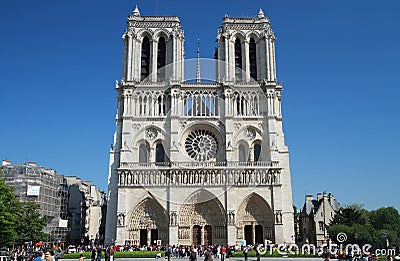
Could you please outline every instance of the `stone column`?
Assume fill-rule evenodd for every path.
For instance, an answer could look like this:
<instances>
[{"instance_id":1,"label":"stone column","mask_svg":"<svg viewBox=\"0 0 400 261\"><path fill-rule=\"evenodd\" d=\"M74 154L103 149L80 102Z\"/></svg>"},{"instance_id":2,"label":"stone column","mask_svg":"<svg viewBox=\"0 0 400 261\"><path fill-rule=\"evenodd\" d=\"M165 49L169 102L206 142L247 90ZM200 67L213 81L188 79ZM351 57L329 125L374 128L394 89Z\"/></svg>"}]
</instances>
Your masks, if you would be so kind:
<instances>
[{"instance_id":1,"label":"stone column","mask_svg":"<svg viewBox=\"0 0 400 261\"><path fill-rule=\"evenodd\" d=\"M201 245L204 245L205 243L204 231L204 229L205 231L204 226L200 226L201 230Z\"/></svg>"},{"instance_id":2,"label":"stone column","mask_svg":"<svg viewBox=\"0 0 400 261\"><path fill-rule=\"evenodd\" d=\"M151 229L148 228L147 231L147 245L152 245L151 238Z\"/></svg>"},{"instance_id":3,"label":"stone column","mask_svg":"<svg viewBox=\"0 0 400 261\"><path fill-rule=\"evenodd\" d=\"M151 50L150 73L150 79L152 82L156 82L157 80L157 59L158 41L154 39L151 42Z\"/></svg>"},{"instance_id":4,"label":"stone column","mask_svg":"<svg viewBox=\"0 0 400 261\"><path fill-rule=\"evenodd\" d=\"M242 73L242 79L245 79L246 82L249 82L250 80L250 69L249 52L249 42L250 41L246 40L243 42L244 48L242 48L242 50L244 49L242 56L243 58L244 56L243 62L244 60L244 67L243 65L244 71L244 76Z\"/></svg>"},{"instance_id":5,"label":"stone column","mask_svg":"<svg viewBox=\"0 0 400 261\"><path fill-rule=\"evenodd\" d=\"M253 240L252 244L255 245L256 241L255 243L255 224L256 223L252 222L252 242Z\"/></svg>"}]
</instances>

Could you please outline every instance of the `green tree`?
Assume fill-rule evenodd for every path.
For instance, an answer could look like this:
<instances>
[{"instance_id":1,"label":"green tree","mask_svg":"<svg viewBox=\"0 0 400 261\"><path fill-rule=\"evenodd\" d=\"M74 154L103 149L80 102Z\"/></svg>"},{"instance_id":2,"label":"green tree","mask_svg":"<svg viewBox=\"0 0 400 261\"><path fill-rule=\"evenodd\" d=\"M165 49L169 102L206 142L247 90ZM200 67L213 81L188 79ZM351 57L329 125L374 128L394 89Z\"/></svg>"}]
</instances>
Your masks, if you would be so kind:
<instances>
[{"instance_id":1,"label":"green tree","mask_svg":"<svg viewBox=\"0 0 400 261\"><path fill-rule=\"evenodd\" d=\"M357 224L363 225L367 225L368 217L365 211L361 209L361 207L357 205L351 205L340 209L333 219L332 220L330 224L331 226L340 224L350 226Z\"/></svg>"},{"instance_id":2,"label":"green tree","mask_svg":"<svg viewBox=\"0 0 400 261\"><path fill-rule=\"evenodd\" d=\"M46 221L40 214L40 207L37 203L29 202L25 202L22 206L22 211L18 214L18 218L19 222L17 228L17 232L20 237L26 241L31 241L35 242L42 241L48 238L47 234L42 231L46 225Z\"/></svg>"},{"instance_id":3,"label":"green tree","mask_svg":"<svg viewBox=\"0 0 400 261\"><path fill-rule=\"evenodd\" d=\"M18 214L21 209L21 205L17 197L14 193L11 187L7 186L3 179L0 178L0 246L10 246L18 241L17 226L20 223L18 219Z\"/></svg>"},{"instance_id":4,"label":"green tree","mask_svg":"<svg viewBox=\"0 0 400 261\"><path fill-rule=\"evenodd\" d=\"M374 227L375 229L380 230L385 230L394 231L399 234L400 230L400 215L398 211L393 207L383 207L376 210L370 211L369 215L371 223Z\"/></svg>"}]
</instances>

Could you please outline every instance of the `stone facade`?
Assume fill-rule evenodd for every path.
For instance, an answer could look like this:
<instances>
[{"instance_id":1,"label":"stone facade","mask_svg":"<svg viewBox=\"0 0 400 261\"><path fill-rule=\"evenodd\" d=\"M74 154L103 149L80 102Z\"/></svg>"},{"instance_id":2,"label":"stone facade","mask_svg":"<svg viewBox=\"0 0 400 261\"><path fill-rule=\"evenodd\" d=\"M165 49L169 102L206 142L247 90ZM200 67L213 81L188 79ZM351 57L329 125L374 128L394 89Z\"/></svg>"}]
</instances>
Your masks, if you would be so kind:
<instances>
[{"instance_id":1,"label":"stone facade","mask_svg":"<svg viewBox=\"0 0 400 261\"><path fill-rule=\"evenodd\" d=\"M82 243L82 238L86 244L90 243L100 244L104 242L105 226L105 220L107 205L106 195L104 191L97 189L95 185L88 181L83 181L79 178L74 176L66 176L68 187L68 192L69 198L68 203L69 223L70 231L68 239L69 243L78 245Z\"/></svg>"},{"instance_id":2,"label":"stone facade","mask_svg":"<svg viewBox=\"0 0 400 261\"><path fill-rule=\"evenodd\" d=\"M327 237L328 239L327 227L336 214L339 210L341 206L330 192L329 194L325 193L318 193L315 200L312 195L306 195L305 202L303 207L300 213L299 222L299 227L301 238L301 243L306 243L313 244L319 247L326 243Z\"/></svg>"},{"instance_id":3,"label":"stone facade","mask_svg":"<svg viewBox=\"0 0 400 261\"><path fill-rule=\"evenodd\" d=\"M288 148L285 144L282 127L281 98L282 85L276 81L275 38L268 19L261 10L256 18L233 18L225 17L218 32L216 58L213 63L216 68L216 78L214 82L201 82L199 67L195 83L184 79L184 34L178 17L168 16L141 16L137 7L128 18L127 29L123 35L123 57L122 80L116 83L117 99L116 129L113 146L110 152L109 195L106 229L106 243L149 245L161 240L161 244L223 244L236 245L245 239L248 244L261 243L268 239L276 243L294 243L293 210Z\"/></svg>"}]
</instances>

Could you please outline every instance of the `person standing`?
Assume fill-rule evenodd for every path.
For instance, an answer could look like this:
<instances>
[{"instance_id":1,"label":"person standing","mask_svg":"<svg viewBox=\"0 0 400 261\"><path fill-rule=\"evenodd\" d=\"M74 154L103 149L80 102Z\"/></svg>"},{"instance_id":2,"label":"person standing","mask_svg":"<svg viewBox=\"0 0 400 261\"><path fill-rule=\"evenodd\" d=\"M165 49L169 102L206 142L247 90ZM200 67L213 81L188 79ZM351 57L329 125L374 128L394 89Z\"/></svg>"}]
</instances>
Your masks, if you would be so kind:
<instances>
[{"instance_id":1,"label":"person standing","mask_svg":"<svg viewBox=\"0 0 400 261\"><path fill-rule=\"evenodd\" d=\"M106 246L105 251L105 261L110 261L110 247L108 246Z\"/></svg>"},{"instance_id":2,"label":"person standing","mask_svg":"<svg viewBox=\"0 0 400 261\"><path fill-rule=\"evenodd\" d=\"M95 261L96 259L96 248L93 246L91 253L91 261Z\"/></svg>"},{"instance_id":3,"label":"person standing","mask_svg":"<svg viewBox=\"0 0 400 261\"><path fill-rule=\"evenodd\" d=\"M97 248L97 261L101 261L102 250L100 244Z\"/></svg>"},{"instance_id":4,"label":"person standing","mask_svg":"<svg viewBox=\"0 0 400 261\"><path fill-rule=\"evenodd\" d=\"M193 247L190 249L189 261L196 261L197 259L197 255Z\"/></svg>"}]
</instances>

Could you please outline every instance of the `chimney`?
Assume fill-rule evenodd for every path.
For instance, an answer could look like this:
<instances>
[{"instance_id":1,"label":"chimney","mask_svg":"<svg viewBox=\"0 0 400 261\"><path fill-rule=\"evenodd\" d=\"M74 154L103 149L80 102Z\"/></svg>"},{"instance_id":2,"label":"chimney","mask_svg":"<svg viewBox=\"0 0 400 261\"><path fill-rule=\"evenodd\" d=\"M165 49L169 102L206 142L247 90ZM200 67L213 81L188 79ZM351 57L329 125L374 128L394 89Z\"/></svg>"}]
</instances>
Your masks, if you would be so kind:
<instances>
[{"instance_id":1,"label":"chimney","mask_svg":"<svg viewBox=\"0 0 400 261\"><path fill-rule=\"evenodd\" d=\"M320 201L323 197L322 193L318 193L317 196L317 200Z\"/></svg>"},{"instance_id":2,"label":"chimney","mask_svg":"<svg viewBox=\"0 0 400 261\"><path fill-rule=\"evenodd\" d=\"M25 166L26 165L34 167L37 167L37 163L35 162L25 162Z\"/></svg>"},{"instance_id":3,"label":"chimney","mask_svg":"<svg viewBox=\"0 0 400 261\"><path fill-rule=\"evenodd\" d=\"M6 159L5 158L2 162L2 166L11 165L11 161Z\"/></svg>"},{"instance_id":4,"label":"chimney","mask_svg":"<svg viewBox=\"0 0 400 261\"><path fill-rule=\"evenodd\" d=\"M308 201L312 201L313 199L313 195L308 194L308 195L305 196L305 200Z\"/></svg>"}]
</instances>

